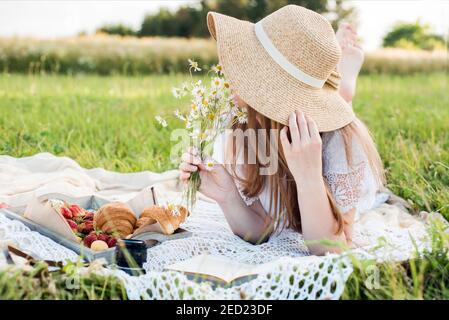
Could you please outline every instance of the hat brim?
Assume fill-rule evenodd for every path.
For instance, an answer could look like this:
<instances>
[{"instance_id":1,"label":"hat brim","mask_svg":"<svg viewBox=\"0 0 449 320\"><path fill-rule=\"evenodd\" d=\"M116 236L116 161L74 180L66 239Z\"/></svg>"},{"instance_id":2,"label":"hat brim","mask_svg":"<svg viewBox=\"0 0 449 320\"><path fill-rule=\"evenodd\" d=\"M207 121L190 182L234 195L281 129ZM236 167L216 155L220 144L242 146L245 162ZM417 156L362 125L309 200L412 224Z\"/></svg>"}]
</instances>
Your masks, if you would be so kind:
<instances>
[{"instance_id":1,"label":"hat brim","mask_svg":"<svg viewBox=\"0 0 449 320\"><path fill-rule=\"evenodd\" d=\"M332 131L343 127L353 121L355 117L352 108L339 94L335 88L327 84L321 89L312 87L298 80L289 74L272 59L260 43L255 34L254 24L221 14L209 11L207 22L210 33L217 42L218 57L224 73L234 91L251 107L265 116L280 123L287 125L289 115L296 110L301 110L315 121L320 132Z\"/></svg>"}]
</instances>

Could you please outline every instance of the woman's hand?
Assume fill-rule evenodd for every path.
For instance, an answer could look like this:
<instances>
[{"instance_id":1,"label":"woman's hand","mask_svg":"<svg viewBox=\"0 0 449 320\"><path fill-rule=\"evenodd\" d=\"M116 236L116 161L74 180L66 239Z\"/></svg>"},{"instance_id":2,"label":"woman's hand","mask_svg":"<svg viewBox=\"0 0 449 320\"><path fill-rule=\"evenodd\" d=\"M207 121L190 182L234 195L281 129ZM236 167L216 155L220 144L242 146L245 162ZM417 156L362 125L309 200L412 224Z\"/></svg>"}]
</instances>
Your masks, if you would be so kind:
<instances>
[{"instance_id":1,"label":"woman's hand","mask_svg":"<svg viewBox=\"0 0 449 320\"><path fill-rule=\"evenodd\" d=\"M179 167L181 172L180 177L181 180L187 182L193 172L199 171L201 179L201 183L199 191L208 197L216 201L220 204L223 204L232 198L236 193L236 187L233 178L222 164L214 164L212 168L206 167L201 160L196 149L193 148L182 155L182 162Z\"/></svg>"},{"instance_id":2,"label":"woman's hand","mask_svg":"<svg viewBox=\"0 0 449 320\"><path fill-rule=\"evenodd\" d=\"M296 113L292 113L289 118L289 126L282 129L280 133L280 138L287 164L293 176L298 187L306 188L317 183L322 183L322 141L316 123L310 118L300 111L296 111ZM287 134L290 130L290 141Z\"/></svg>"},{"instance_id":3,"label":"woman's hand","mask_svg":"<svg viewBox=\"0 0 449 320\"><path fill-rule=\"evenodd\" d=\"M317 127L314 121L306 116L301 112L298 111L290 116L289 121L289 128L285 127L281 130L280 138L287 164L295 180L297 188L298 204L300 211L302 231L303 236L306 241L316 241L327 240L336 241L347 243L344 233L335 234L338 226L329 201L322 173L322 141ZM308 244L308 248L312 254L321 255L327 252L338 252L341 250L337 247L328 246L319 243L315 244ZM288 129L290 132L291 142L287 135Z\"/></svg>"},{"instance_id":4,"label":"woman's hand","mask_svg":"<svg viewBox=\"0 0 449 320\"><path fill-rule=\"evenodd\" d=\"M200 191L206 196L216 201L221 208L228 223L233 233L237 235L243 239L252 243L259 243L267 239L271 232L271 228L273 224L271 217L264 210L261 204L257 202L250 207L246 205L239 194L233 178L223 165L219 164L215 164L211 170L203 164L195 149L192 149L182 155L182 162L179 168L181 170L180 179L186 183L193 173L199 171L201 179Z\"/></svg>"}]
</instances>

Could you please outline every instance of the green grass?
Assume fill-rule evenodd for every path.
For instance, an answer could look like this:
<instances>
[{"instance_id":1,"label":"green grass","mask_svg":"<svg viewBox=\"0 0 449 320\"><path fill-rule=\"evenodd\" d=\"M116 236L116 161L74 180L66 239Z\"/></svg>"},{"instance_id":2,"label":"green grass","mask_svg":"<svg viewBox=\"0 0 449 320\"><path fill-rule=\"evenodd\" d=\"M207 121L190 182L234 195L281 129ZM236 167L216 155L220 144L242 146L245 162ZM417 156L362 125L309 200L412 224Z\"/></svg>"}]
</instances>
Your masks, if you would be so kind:
<instances>
[{"instance_id":1,"label":"green grass","mask_svg":"<svg viewBox=\"0 0 449 320\"><path fill-rule=\"evenodd\" d=\"M388 187L397 194L409 200L416 210L439 211L449 219L449 75L442 75L401 77L395 76L377 76L361 77L354 105L356 111L367 124L374 136L381 156L387 170Z\"/></svg>"},{"instance_id":2,"label":"green grass","mask_svg":"<svg viewBox=\"0 0 449 320\"><path fill-rule=\"evenodd\" d=\"M182 75L131 77L113 76L109 77L89 76L28 76L2 74L0 78L0 153L20 157L44 151L71 157L86 167L103 167L107 169L125 172L144 170L162 171L177 166L169 162L170 132L176 126L177 122L170 122L168 128L162 129L155 124L154 116L158 114L168 114L180 106L178 101L171 97L170 88L180 83L188 76ZM361 76L354 105L355 110L372 131L387 169L388 187L397 194L409 200L415 210L438 211L449 219L449 94L449 76L445 74L402 76L380 75ZM410 264L387 265L383 270L391 286L377 294L359 285L364 276L362 269L351 276L344 298L449 298L447 272L441 271L441 264L448 263L447 252L440 258L439 254L428 253L429 261L421 259L411 269ZM428 291L418 290L408 283L415 281L417 264L424 275L432 275L431 280L433 284ZM416 282L420 285L426 282L427 276ZM77 297L88 297L81 294Z\"/></svg>"},{"instance_id":3,"label":"green grass","mask_svg":"<svg viewBox=\"0 0 449 320\"><path fill-rule=\"evenodd\" d=\"M77 267L73 264L67 264L73 267L68 273L67 265L63 270L50 272L47 264L43 262L39 263L25 271L16 267L10 267L0 271L0 300L41 300L45 299L72 300L97 300L126 299L127 295L123 283L117 278L109 276L102 276L91 272L85 275L75 276L73 272ZM68 290L68 284L72 289Z\"/></svg>"},{"instance_id":4,"label":"green grass","mask_svg":"<svg viewBox=\"0 0 449 320\"><path fill-rule=\"evenodd\" d=\"M0 77L0 149L0 153L21 157L45 151L74 158L84 167L103 167L107 169L129 172L139 170L161 171L173 167L166 159L169 152L169 130L155 127L154 115L172 111L179 101L171 97L170 91L172 86L182 82L185 76L157 76L140 78L108 77L66 77L62 76L32 77L11 75Z\"/></svg>"}]
</instances>

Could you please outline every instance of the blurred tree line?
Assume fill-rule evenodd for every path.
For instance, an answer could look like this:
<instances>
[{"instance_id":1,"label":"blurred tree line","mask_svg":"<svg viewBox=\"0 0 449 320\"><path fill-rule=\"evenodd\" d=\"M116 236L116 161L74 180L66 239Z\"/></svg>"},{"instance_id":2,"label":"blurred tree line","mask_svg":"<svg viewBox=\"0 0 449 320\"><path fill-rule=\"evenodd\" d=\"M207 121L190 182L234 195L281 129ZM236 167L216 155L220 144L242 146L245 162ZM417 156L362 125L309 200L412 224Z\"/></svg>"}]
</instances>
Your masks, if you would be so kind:
<instances>
[{"instance_id":1,"label":"blurred tree line","mask_svg":"<svg viewBox=\"0 0 449 320\"><path fill-rule=\"evenodd\" d=\"M122 36L135 36L137 32L130 27L120 23L117 24L111 24L105 25L97 29L97 32L102 33L117 35Z\"/></svg>"},{"instance_id":2,"label":"blurred tree line","mask_svg":"<svg viewBox=\"0 0 449 320\"><path fill-rule=\"evenodd\" d=\"M180 37L209 37L209 33L205 22L206 16L208 11L216 11L240 19L255 22L261 19L272 12L288 4L294 4L302 6L327 16L335 28L341 20L353 20L355 16L354 8L349 6L342 0L199 0L196 4L182 6L174 12L164 8L153 14L146 15L141 25L140 29L135 31L121 24L104 26L96 31L105 33L126 36L133 35L142 37L147 36Z\"/></svg>"},{"instance_id":3,"label":"blurred tree line","mask_svg":"<svg viewBox=\"0 0 449 320\"><path fill-rule=\"evenodd\" d=\"M347 1L341 0L199 0L195 3L182 6L175 11L171 11L165 8L161 8L155 13L146 15L139 30L135 30L123 24L114 24L106 25L98 29L97 32L125 36L134 36L143 37L148 36L197 38L208 38L209 34L205 20L208 11L216 11L240 19L256 22L272 12L288 4L296 4L310 9L327 17L335 29L342 20L356 24L356 10L349 5ZM442 36L432 33L430 25L422 24L419 20L414 23L396 23L383 38L383 47L394 47L398 48L432 50L446 48L445 40Z\"/></svg>"},{"instance_id":4,"label":"blurred tree line","mask_svg":"<svg viewBox=\"0 0 449 320\"><path fill-rule=\"evenodd\" d=\"M420 23L419 20L414 23L397 23L392 28L383 38L383 47L391 47L409 49L422 49L424 50L445 49L445 41L443 37L432 32L430 25Z\"/></svg>"}]
</instances>

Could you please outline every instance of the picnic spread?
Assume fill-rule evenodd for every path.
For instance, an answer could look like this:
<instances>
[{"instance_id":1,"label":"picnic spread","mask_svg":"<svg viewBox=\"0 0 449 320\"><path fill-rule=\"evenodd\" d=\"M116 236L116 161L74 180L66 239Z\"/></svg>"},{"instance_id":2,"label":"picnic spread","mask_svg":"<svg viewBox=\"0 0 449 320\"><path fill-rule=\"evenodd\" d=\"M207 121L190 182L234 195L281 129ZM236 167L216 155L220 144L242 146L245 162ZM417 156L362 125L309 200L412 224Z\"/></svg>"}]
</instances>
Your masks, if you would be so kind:
<instances>
[{"instance_id":1,"label":"picnic spread","mask_svg":"<svg viewBox=\"0 0 449 320\"><path fill-rule=\"evenodd\" d=\"M349 255L381 261L402 261L411 257L414 252L430 248L426 224L438 214L427 214L420 217L413 216L397 205L386 203L361 215L355 223L353 238L356 247L340 255L331 254L320 257L310 255L301 234L287 229L270 237L267 242L257 245L250 244L232 233L219 206L205 197L201 197L189 215L183 214L184 219L174 227L170 223L160 232L173 233L180 227L189 233L189 237L175 237L147 247L143 267L146 274L135 276L113 267L100 268L98 272L120 278L123 282L130 299L292 299L338 299L343 291L345 283L353 269ZM102 215L113 214L125 221L119 231L131 234L140 219L140 226L152 225L156 219L165 219L165 212L155 210L141 199L147 199L149 185L153 186L159 203L171 203L181 196L176 170L162 173L145 172L133 173L118 173L100 169L85 169L70 158L41 153L30 157L18 158L0 155L0 202L18 211L25 210L29 203L43 197L56 194L62 194L71 199L91 200L95 199L102 214L95 218L101 222ZM199 281L181 272L166 270L169 266L201 255L208 255L227 258L239 263L253 265L271 264L255 277L234 285L217 286L208 281ZM62 262L79 259L79 253L41 233L34 231L21 220L7 215L8 207L0 210L0 240L13 242L17 247L38 259ZM137 212L131 208L139 208L138 217L130 217L129 212ZM0 268L8 262L0 256ZM116 203L131 204L128 208ZM77 205L86 214L90 211ZM104 249L111 250L108 244ZM379 247L379 238L383 244Z\"/></svg>"}]
</instances>

